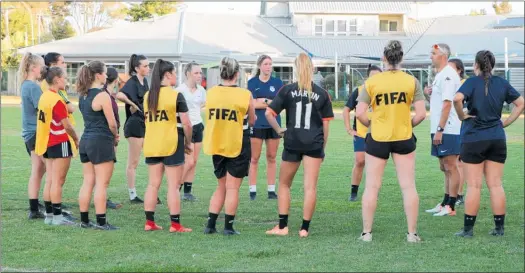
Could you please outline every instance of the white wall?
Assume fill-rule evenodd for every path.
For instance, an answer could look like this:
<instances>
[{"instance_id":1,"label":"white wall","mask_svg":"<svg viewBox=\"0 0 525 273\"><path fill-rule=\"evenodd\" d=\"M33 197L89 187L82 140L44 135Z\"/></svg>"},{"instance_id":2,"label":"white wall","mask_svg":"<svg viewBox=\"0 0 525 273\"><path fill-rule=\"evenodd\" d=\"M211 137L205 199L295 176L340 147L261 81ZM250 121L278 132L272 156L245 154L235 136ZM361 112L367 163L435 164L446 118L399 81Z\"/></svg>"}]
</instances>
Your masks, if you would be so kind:
<instances>
[{"instance_id":1,"label":"white wall","mask_svg":"<svg viewBox=\"0 0 525 273\"><path fill-rule=\"evenodd\" d=\"M343 15L345 14L337 15L320 15L294 14L292 18L292 24L296 27L298 35L310 36L314 34L314 23L315 18L321 18L331 20L340 20L357 19L357 32L365 36L377 36L379 33L379 15Z\"/></svg>"},{"instance_id":2,"label":"white wall","mask_svg":"<svg viewBox=\"0 0 525 273\"><path fill-rule=\"evenodd\" d=\"M266 2L266 16L269 17L285 17L289 16L289 6L287 2Z\"/></svg>"}]
</instances>

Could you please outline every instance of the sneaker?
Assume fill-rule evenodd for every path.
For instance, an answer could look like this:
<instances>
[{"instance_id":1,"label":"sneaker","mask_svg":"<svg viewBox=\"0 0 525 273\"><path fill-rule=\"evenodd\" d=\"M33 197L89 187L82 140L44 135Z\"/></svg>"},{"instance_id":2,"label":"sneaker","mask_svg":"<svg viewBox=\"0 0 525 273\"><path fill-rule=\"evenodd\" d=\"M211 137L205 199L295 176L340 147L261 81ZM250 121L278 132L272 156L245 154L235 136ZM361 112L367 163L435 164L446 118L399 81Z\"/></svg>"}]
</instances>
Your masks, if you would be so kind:
<instances>
[{"instance_id":1,"label":"sneaker","mask_svg":"<svg viewBox=\"0 0 525 273\"><path fill-rule=\"evenodd\" d=\"M39 201L38 206L39 211L45 214L46 213L45 206L40 202Z\"/></svg>"},{"instance_id":2,"label":"sneaker","mask_svg":"<svg viewBox=\"0 0 525 273\"><path fill-rule=\"evenodd\" d=\"M184 193L182 199L184 201L197 201L197 200L192 193Z\"/></svg>"},{"instance_id":3,"label":"sneaker","mask_svg":"<svg viewBox=\"0 0 525 273\"><path fill-rule=\"evenodd\" d=\"M473 229L467 230L463 229L459 232L455 233L455 237L456 236L467 238L472 238L473 236Z\"/></svg>"},{"instance_id":4,"label":"sneaker","mask_svg":"<svg viewBox=\"0 0 525 273\"><path fill-rule=\"evenodd\" d=\"M28 215L28 219L31 220L41 219L45 219L46 216L40 211L30 211Z\"/></svg>"},{"instance_id":5,"label":"sneaker","mask_svg":"<svg viewBox=\"0 0 525 273\"><path fill-rule=\"evenodd\" d=\"M223 232L224 235L227 236L236 235L240 235L240 232L236 231L232 229L233 230L226 230L226 228Z\"/></svg>"},{"instance_id":6,"label":"sneaker","mask_svg":"<svg viewBox=\"0 0 525 273\"><path fill-rule=\"evenodd\" d=\"M155 222L147 221L144 228L145 231L153 231L160 230L164 229L162 227L157 225Z\"/></svg>"},{"instance_id":7,"label":"sneaker","mask_svg":"<svg viewBox=\"0 0 525 273\"><path fill-rule=\"evenodd\" d=\"M299 236L300 238L304 238L308 237L309 233L309 232L303 229L304 230L300 230L299 232Z\"/></svg>"},{"instance_id":8,"label":"sneaker","mask_svg":"<svg viewBox=\"0 0 525 273\"><path fill-rule=\"evenodd\" d=\"M503 236L504 234L504 228L502 227L500 228L496 228L490 231L489 234L489 235L496 236Z\"/></svg>"},{"instance_id":9,"label":"sneaker","mask_svg":"<svg viewBox=\"0 0 525 273\"><path fill-rule=\"evenodd\" d=\"M455 205L458 206L463 205L464 203L464 197L458 197L458 198Z\"/></svg>"},{"instance_id":10,"label":"sneaker","mask_svg":"<svg viewBox=\"0 0 525 273\"><path fill-rule=\"evenodd\" d=\"M279 228L279 225L276 225L273 229L266 231L266 234L269 235L285 236L288 235L289 230L288 227L285 227L282 229Z\"/></svg>"},{"instance_id":11,"label":"sneaker","mask_svg":"<svg viewBox=\"0 0 525 273\"><path fill-rule=\"evenodd\" d=\"M456 211L451 209L449 205L446 205L446 206L442 208L440 212L433 214L433 216L456 216Z\"/></svg>"},{"instance_id":12,"label":"sneaker","mask_svg":"<svg viewBox=\"0 0 525 273\"><path fill-rule=\"evenodd\" d=\"M412 233L407 233L407 242L412 243L417 243L421 241L421 239L417 233L411 234Z\"/></svg>"},{"instance_id":13,"label":"sneaker","mask_svg":"<svg viewBox=\"0 0 525 273\"><path fill-rule=\"evenodd\" d=\"M94 225L94 229L99 230L117 230L121 229L108 223L105 223L107 224L101 226L97 224Z\"/></svg>"},{"instance_id":14,"label":"sneaker","mask_svg":"<svg viewBox=\"0 0 525 273\"><path fill-rule=\"evenodd\" d=\"M190 232L193 230L190 228L186 228L179 223L172 223L169 232L172 233L183 233Z\"/></svg>"},{"instance_id":15,"label":"sneaker","mask_svg":"<svg viewBox=\"0 0 525 273\"><path fill-rule=\"evenodd\" d=\"M278 197L276 193L274 192L268 192L268 199L278 199Z\"/></svg>"},{"instance_id":16,"label":"sneaker","mask_svg":"<svg viewBox=\"0 0 525 273\"><path fill-rule=\"evenodd\" d=\"M109 198L106 203L107 208L114 209L118 209L122 207L122 204L118 203L116 203L112 201Z\"/></svg>"},{"instance_id":17,"label":"sneaker","mask_svg":"<svg viewBox=\"0 0 525 273\"><path fill-rule=\"evenodd\" d=\"M256 199L256 192L250 192L250 200L253 201Z\"/></svg>"},{"instance_id":18,"label":"sneaker","mask_svg":"<svg viewBox=\"0 0 525 273\"><path fill-rule=\"evenodd\" d=\"M44 223L47 225L52 225L53 221L53 214L49 214L48 216L47 214L44 220Z\"/></svg>"},{"instance_id":19,"label":"sneaker","mask_svg":"<svg viewBox=\"0 0 525 273\"><path fill-rule=\"evenodd\" d=\"M204 231L204 234L213 234L217 233L217 232L216 228L210 228L206 227Z\"/></svg>"},{"instance_id":20,"label":"sneaker","mask_svg":"<svg viewBox=\"0 0 525 273\"><path fill-rule=\"evenodd\" d=\"M442 207L440 202L437 206L431 209L426 210L427 213L438 213L442 210L443 206Z\"/></svg>"},{"instance_id":21,"label":"sneaker","mask_svg":"<svg viewBox=\"0 0 525 273\"><path fill-rule=\"evenodd\" d=\"M57 225L68 226L77 226L78 224L72 221L68 220L63 217L62 217L58 220L53 219L52 224L52 225L59 226Z\"/></svg>"},{"instance_id":22,"label":"sneaker","mask_svg":"<svg viewBox=\"0 0 525 273\"><path fill-rule=\"evenodd\" d=\"M72 216L71 212L67 211L62 211L62 215L66 220L71 221L73 222L77 220L77 218L73 216Z\"/></svg>"},{"instance_id":23,"label":"sneaker","mask_svg":"<svg viewBox=\"0 0 525 273\"><path fill-rule=\"evenodd\" d=\"M145 202L137 196L138 197L134 197L136 198L130 200L131 203L134 204L142 204Z\"/></svg>"},{"instance_id":24,"label":"sneaker","mask_svg":"<svg viewBox=\"0 0 525 273\"><path fill-rule=\"evenodd\" d=\"M94 229L96 225L94 222L90 221L87 223L81 222L80 225L81 228L83 228L87 229L92 228Z\"/></svg>"},{"instance_id":25,"label":"sneaker","mask_svg":"<svg viewBox=\"0 0 525 273\"><path fill-rule=\"evenodd\" d=\"M371 242L372 240L372 233L362 233L360 237L357 239L365 242Z\"/></svg>"},{"instance_id":26,"label":"sneaker","mask_svg":"<svg viewBox=\"0 0 525 273\"><path fill-rule=\"evenodd\" d=\"M350 198L349 196L349 201L352 202L358 201L358 197L357 193L351 193Z\"/></svg>"}]
</instances>

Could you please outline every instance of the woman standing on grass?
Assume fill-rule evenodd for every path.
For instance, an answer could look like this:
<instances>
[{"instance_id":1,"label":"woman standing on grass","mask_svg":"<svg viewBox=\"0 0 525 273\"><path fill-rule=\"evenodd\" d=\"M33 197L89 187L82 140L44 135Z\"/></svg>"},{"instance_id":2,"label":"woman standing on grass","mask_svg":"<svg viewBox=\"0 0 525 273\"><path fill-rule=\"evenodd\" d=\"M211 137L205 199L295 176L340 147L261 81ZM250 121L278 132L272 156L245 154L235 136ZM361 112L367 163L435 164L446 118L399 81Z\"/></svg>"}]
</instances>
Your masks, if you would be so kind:
<instances>
[{"instance_id":1,"label":"woman standing on grass","mask_svg":"<svg viewBox=\"0 0 525 273\"><path fill-rule=\"evenodd\" d=\"M348 100L343 110L343 117L345 126L348 134L353 137L354 151L355 157L351 180L351 194L348 201L357 201L358 190L361 182L365 164L365 140L368 128L359 121L358 122L357 117L354 113L354 121L352 129L350 126L350 111L355 110L359 93L363 91L364 84L354 90ZM369 78L378 73L382 72L381 68L374 65L369 65L367 72Z\"/></svg>"},{"instance_id":2,"label":"woman standing on grass","mask_svg":"<svg viewBox=\"0 0 525 273\"><path fill-rule=\"evenodd\" d=\"M192 153L186 156L183 175L183 183L184 191L183 200L194 201L196 200L192 193L192 186L195 178L196 166L198 160L202 145L204 127L202 117L202 109L205 105L206 99L206 90L200 85L202 78L202 71L200 66L196 62L187 63L184 73L186 77L186 81L175 89L183 94L187 104L189 116L192 126L191 149Z\"/></svg>"},{"instance_id":3,"label":"woman standing on grass","mask_svg":"<svg viewBox=\"0 0 525 273\"><path fill-rule=\"evenodd\" d=\"M136 169L138 165L143 144L145 132L145 128L143 108L144 96L149 89L148 83L146 78L149 73L149 62L145 56L133 54L130 58L129 65L129 69L128 73L130 77L123 87L117 95L117 99L126 104L125 110L126 114L126 120L124 126L124 135L128 142L128 159L126 173L130 202L136 204L140 204L144 201L137 196L136 187Z\"/></svg>"},{"instance_id":4,"label":"woman standing on grass","mask_svg":"<svg viewBox=\"0 0 525 273\"><path fill-rule=\"evenodd\" d=\"M83 167L83 173L84 181L79 193L79 208L81 216L81 227L86 228L93 228L103 230L116 230L118 228L108 223L106 218L107 188L110 182L114 168L114 164L116 160L114 147L118 144L119 138L116 122L111 101L110 95L101 88L106 82L106 68L105 64L99 61L93 61L81 67L77 80L77 91L79 94L79 108L84 120L84 131L80 143L80 157ZM94 197L94 202L96 214L96 223L90 222L88 213L93 189L95 190Z\"/></svg>"},{"instance_id":5,"label":"woman standing on grass","mask_svg":"<svg viewBox=\"0 0 525 273\"><path fill-rule=\"evenodd\" d=\"M154 215L160 186L165 172L166 173L168 186L167 201L171 223L170 232L182 233L193 231L180 225L180 194L179 187L181 183L184 167L185 154L191 154L191 145L192 127L187 113L188 109L183 94L173 89L176 82L176 72L173 63L158 58L154 66L151 81L151 87L144 97L145 122L146 128L144 143L144 151L145 161L148 166L149 178L149 183L145 194L144 207L146 217L145 232L163 229L155 223Z\"/></svg>"},{"instance_id":6,"label":"woman standing on grass","mask_svg":"<svg viewBox=\"0 0 525 273\"><path fill-rule=\"evenodd\" d=\"M297 82L283 87L268 107L265 114L268 122L279 135L284 136L284 149L282 155L282 162L280 167L278 204L279 218L279 224L265 234L283 236L288 234L288 217L291 199L290 190L295 175L302 161L304 165L304 196L303 221L299 233L299 237L307 237L309 233L309 225L314 213L316 203L318 178L321 165L324 159L329 130L329 123L334 117L330 96L325 90L312 82L313 74L313 65L309 56L301 52L294 62L297 73ZM286 111L287 123L285 128L281 128L277 122L276 117L284 110Z\"/></svg>"},{"instance_id":7,"label":"woman standing on grass","mask_svg":"<svg viewBox=\"0 0 525 273\"><path fill-rule=\"evenodd\" d=\"M44 65L44 61L42 57L30 53L26 53L21 60L18 72L18 76L21 96L22 120L22 135L27 152L31 159L31 174L29 178L28 189L28 193L30 209L28 219L41 219L45 218L44 213L40 212L38 199L41 186L41 181L46 171L44 159L35 153L38 103L43 92L37 82L41 76L41 70ZM46 177L46 187L51 186L51 175ZM49 196L45 196L45 189L44 192L44 201L47 205L51 201Z\"/></svg>"},{"instance_id":8,"label":"woman standing on grass","mask_svg":"<svg viewBox=\"0 0 525 273\"><path fill-rule=\"evenodd\" d=\"M495 228L489 234L495 236L503 236L506 207L505 193L502 184L503 169L507 156L506 136L504 128L510 125L524 112L524 99L505 79L492 75L492 71L495 66L495 58L492 52L483 49L476 54L474 67L475 77L469 77L454 96L454 106L459 118L464 122L461 138L461 149L460 156L463 163L468 189L465 204L464 226L462 231L456 233L457 236L466 237L473 237L473 230L480 204L480 199L482 184L484 176L490 193L491 204L494 215ZM515 105L509 117L501 122L501 115L504 103ZM467 103L468 115L463 111L463 100Z\"/></svg>"},{"instance_id":9,"label":"woman standing on grass","mask_svg":"<svg viewBox=\"0 0 525 273\"><path fill-rule=\"evenodd\" d=\"M249 184L250 200L256 200L256 189L258 170L259 159L261 154L262 143L264 142L266 146L266 158L267 164L266 169L266 173L268 188L268 199L278 199L275 192L276 176L276 156L280 141L280 137L270 126L265 116L265 111L283 85L283 82L279 79L271 76L273 71L272 62L272 58L266 55L261 55L257 61L257 71L254 77L248 81L248 88L252 93L253 98L256 111L257 119L254 126L250 130L251 154L249 177ZM277 121L280 127L281 121L280 116L277 116Z\"/></svg>"},{"instance_id":10,"label":"woman standing on grass","mask_svg":"<svg viewBox=\"0 0 525 273\"><path fill-rule=\"evenodd\" d=\"M66 83L66 72L59 67L43 67L41 77L49 86L48 91L44 92L40 98L38 105L37 132L36 131L35 153L44 157L46 161L46 168L51 178L51 185L45 187L45 191L44 196L50 196L52 208L50 212L46 207L46 216L45 223L56 225L75 225L75 223L62 216L62 198L63 188L70 165L72 155L73 157L72 147L78 147L78 138L74 129L68 118L68 112L66 106L61 96L57 94L58 90L64 90Z\"/></svg>"},{"instance_id":11,"label":"woman standing on grass","mask_svg":"<svg viewBox=\"0 0 525 273\"><path fill-rule=\"evenodd\" d=\"M371 128L371 133L366 136L366 185L362 200L363 231L359 239L367 242L372 241L372 229L379 191L385 168L391 153L395 163L397 175L402 192L406 217L408 226L407 241L413 243L419 242L421 240L416 231L419 205L419 199L415 185L415 158L416 140L413 134L413 128L422 122L426 115L424 94L417 79L400 70L399 66L403 59L403 50L400 42L392 39L384 49L384 59L386 70L368 79L365 83L363 91L359 94L356 114L360 122L364 125ZM411 108L413 104L416 114L412 119L411 115ZM371 105L372 113L370 120L368 116L368 110Z\"/></svg>"}]
</instances>

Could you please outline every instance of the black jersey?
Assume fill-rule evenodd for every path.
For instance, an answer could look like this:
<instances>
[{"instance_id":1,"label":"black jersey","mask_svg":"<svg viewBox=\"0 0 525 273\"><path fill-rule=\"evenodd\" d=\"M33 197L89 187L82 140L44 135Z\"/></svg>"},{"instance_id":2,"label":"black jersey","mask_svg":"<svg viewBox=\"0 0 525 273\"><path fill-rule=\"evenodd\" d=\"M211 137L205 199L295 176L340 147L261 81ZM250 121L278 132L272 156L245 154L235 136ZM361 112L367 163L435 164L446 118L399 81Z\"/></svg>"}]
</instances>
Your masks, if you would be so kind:
<instances>
[{"instance_id":1,"label":"black jersey","mask_svg":"<svg viewBox=\"0 0 525 273\"><path fill-rule=\"evenodd\" d=\"M330 96L324 89L312 83L313 89L310 95L304 90L298 90L298 83L294 83L283 86L271 103L268 107L277 115L284 110L286 111L286 126L287 130L284 135L284 147L291 150L302 151L306 151L317 150L323 148L324 142L323 121L333 119L334 116Z\"/></svg>"},{"instance_id":2,"label":"black jersey","mask_svg":"<svg viewBox=\"0 0 525 273\"><path fill-rule=\"evenodd\" d=\"M144 107L143 109L144 96L149 90L148 82L146 78L143 79L143 85L141 84L136 75L134 75L127 81L120 91L124 93L128 98L130 100L138 106L142 112L137 111L134 115L138 116L142 119L144 119L144 113L143 115ZM131 111L131 106L126 104L125 108L126 116L126 120L132 116Z\"/></svg>"}]
</instances>

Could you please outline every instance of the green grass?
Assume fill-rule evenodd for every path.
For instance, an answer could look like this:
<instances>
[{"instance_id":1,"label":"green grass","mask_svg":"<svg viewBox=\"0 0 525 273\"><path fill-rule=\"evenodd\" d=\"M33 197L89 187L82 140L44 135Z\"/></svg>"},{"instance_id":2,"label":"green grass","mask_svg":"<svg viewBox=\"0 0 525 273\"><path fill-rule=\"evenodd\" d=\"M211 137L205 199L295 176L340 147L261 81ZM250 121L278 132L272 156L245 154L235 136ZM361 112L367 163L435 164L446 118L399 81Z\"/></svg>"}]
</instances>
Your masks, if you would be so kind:
<instances>
[{"instance_id":1,"label":"green grass","mask_svg":"<svg viewBox=\"0 0 525 273\"><path fill-rule=\"evenodd\" d=\"M326 159L322 167L318 189L318 201L309 238L300 240L297 234L302 218L302 170L297 174L292 191L292 203L290 215L291 236L280 238L267 236L263 233L277 223L277 202L265 199L265 184L264 159L259 174L259 195L257 201L249 202L247 180L242 185L240 203L235 227L243 234L228 238L221 235L206 236L202 233L206 220L208 203L216 184L210 157L202 155L193 191L200 201L182 204L182 223L195 230L190 234L171 234L167 231L148 233L142 231L145 219L142 205L129 205L125 174L127 142L123 140L119 149L117 166L108 192L111 199L123 202L124 208L108 211L108 217L111 223L121 227L121 231L105 232L75 228L45 226L42 221L27 221L27 182L30 172L30 162L20 136L21 112L19 107L2 107L1 114L2 146L2 268L48 271L119 271L123 272L156 271L325 271L488 271L524 271L524 224L523 119L507 129L509 157L505 167L504 184L507 195L506 235L497 239L487 235L493 224L488 193L485 185L474 239L455 238L452 234L461 228L463 223L463 207L459 208L458 216L451 218L433 217L423 212L442 199L443 176L439 169L437 160L429 155L430 147L429 126L427 121L415 130L418 138L416 181L420 199L419 232L424 241L416 245L407 244L405 238L406 226L401 196L392 162L388 164L379 198L374 229L374 241L368 244L356 241L361 231L361 203L348 203L349 177L353 163L352 140L346 134L341 120L332 121ZM78 217L77 195L82 179L80 159L74 158L64 189L64 200ZM147 182L147 169L142 159L137 172L137 190L143 195ZM170 225L166 205L159 205L156 214L158 222L166 228ZM82 128L82 117L76 112L77 128ZM165 183L161 189L161 197L166 195ZM223 220L221 215L218 228L222 230Z\"/></svg>"}]
</instances>

